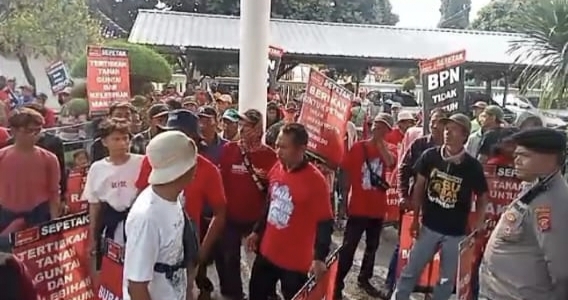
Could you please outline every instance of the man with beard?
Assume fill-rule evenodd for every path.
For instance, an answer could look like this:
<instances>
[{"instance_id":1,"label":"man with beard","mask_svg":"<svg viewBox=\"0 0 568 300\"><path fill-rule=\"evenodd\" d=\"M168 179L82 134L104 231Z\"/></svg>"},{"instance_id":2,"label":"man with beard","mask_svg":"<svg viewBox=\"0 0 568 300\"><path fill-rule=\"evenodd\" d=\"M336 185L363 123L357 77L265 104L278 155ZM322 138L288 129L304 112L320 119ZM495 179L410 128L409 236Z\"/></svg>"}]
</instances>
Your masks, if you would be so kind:
<instances>
[{"instance_id":1,"label":"man with beard","mask_svg":"<svg viewBox=\"0 0 568 300\"><path fill-rule=\"evenodd\" d=\"M415 165L416 176L411 196L413 204L413 219L410 229L410 235L416 239L410 253L407 265L403 268L391 300L409 300L424 268L433 258L436 252L440 249L440 282L434 287L433 299L440 300L446 300L450 298L455 286L459 253L459 244L465 237L468 232L468 217L471 211L472 195L477 196L477 223L475 228L480 231L484 226L484 218L488 197L488 188L482 165L474 158L465 152L464 145L472 128L469 118L462 114L455 114L448 118L441 120L445 125L444 130L444 142L442 146L431 148L425 151Z\"/></svg>"},{"instance_id":2,"label":"man with beard","mask_svg":"<svg viewBox=\"0 0 568 300\"><path fill-rule=\"evenodd\" d=\"M277 161L276 154L272 149L262 144L263 115L258 111L251 109L239 116L240 141L230 142L224 146L220 164L220 168L227 197L227 224L222 242L225 261L224 270L228 279L226 282L221 282L221 293L227 298L237 300L243 299L242 280L240 276L241 249L241 239L252 233L253 225L261 219L266 206L267 180L267 174Z\"/></svg>"},{"instance_id":3,"label":"man with beard","mask_svg":"<svg viewBox=\"0 0 568 300\"><path fill-rule=\"evenodd\" d=\"M276 142L277 153L279 160L268 174L269 202L264 216L255 226L253 232L247 239L247 247L249 251L258 251L252 268L249 289L250 300L267 300L273 293L279 280L284 299L290 300L306 282L308 273L312 272L319 279L326 271L325 260L328 254L333 230L333 215L329 198L329 186L323 174L313 165L306 161L305 155L308 142L308 133L303 125L296 123L291 123L283 126Z\"/></svg>"}]
</instances>

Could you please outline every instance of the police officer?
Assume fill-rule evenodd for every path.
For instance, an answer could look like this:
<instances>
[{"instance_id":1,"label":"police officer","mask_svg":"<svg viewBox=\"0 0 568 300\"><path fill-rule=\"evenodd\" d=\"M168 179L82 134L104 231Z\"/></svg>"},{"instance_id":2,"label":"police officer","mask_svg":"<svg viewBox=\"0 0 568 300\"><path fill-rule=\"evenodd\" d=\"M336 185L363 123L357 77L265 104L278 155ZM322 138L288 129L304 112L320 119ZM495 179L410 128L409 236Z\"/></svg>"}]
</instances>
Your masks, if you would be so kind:
<instances>
[{"instance_id":1,"label":"police officer","mask_svg":"<svg viewBox=\"0 0 568 300\"><path fill-rule=\"evenodd\" d=\"M502 215L487 244L480 270L480 300L568 300L568 239L566 235L568 228L568 186L560 171L563 165L567 142L565 133L545 128L534 128L521 131L510 138L517 144L515 152L515 166L518 177L527 183L527 187L507 208Z\"/></svg>"}]
</instances>

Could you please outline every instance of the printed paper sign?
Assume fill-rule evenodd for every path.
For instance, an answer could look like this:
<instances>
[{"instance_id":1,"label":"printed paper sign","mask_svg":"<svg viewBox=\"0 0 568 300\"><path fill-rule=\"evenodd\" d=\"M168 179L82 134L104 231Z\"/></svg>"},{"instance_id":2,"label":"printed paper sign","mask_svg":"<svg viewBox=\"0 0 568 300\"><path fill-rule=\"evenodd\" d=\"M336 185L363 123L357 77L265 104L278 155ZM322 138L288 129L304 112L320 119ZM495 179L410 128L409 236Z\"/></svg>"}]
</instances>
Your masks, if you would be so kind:
<instances>
[{"instance_id":1,"label":"printed paper sign","mask_svg":"<svg viewBox=\"0 0 568 300\"><path fill-rule=\"evenodd\" d=\"M459 245L458 270L456 288L457 300L473 300L473 292L471 284L472 273L474 270L473 266L475 259L475 249L476 243L474 234L471 234L462 241Z\"/></svg>"},{"instance_id":2,"label":"printed paper sign","mask_svg":"<svg viewBox=\"0 0 568 300\"><path fill-rule=\"evenodd\" d=\"M60 92L66 88L72 85L71 79L67 70L63 62L59 61L52 64L46 68L46 73L53 93L56 94Z\"/></svg>"},{"instance_id":3,"label":"printed paper sign","mask_svg":"<svg viewBox=\"0 0 568 300\"><path fill-rule=\"evenodd\" d=\"M87 53L87 95L91 114L98 114L106 112L111 104L115 102L126 102L130 100L130 78L128 50L122 49L94 46L89 46Z\"/></svg>"},{"instance_id":4,"label":"printed paper sign","mask_svg":"<svg viewBox=\"0 0 568 300\"><path fill-rule=\"evenodd\" d=\"M272 46L271 45L269 49L268 62L268 69L267 86L271 92L277 89L278 73L279 67L284 51L283 49Z\"/></svg>"},{"instance_id":5,"label":"printed paper sign","mask_svg":"<svg viewBox=\"0 0 568 300\"><path fill-rule=\"evenodd\" d=\"M430 59L420 62L419 66L422 79L424 120L423 124L429 124L429 115L433 108L442 108L449 112L466 112L465 93L465 84L464 67L463 65L466 61L466 51L461 51ZM428 126L424 126L424 131L428 130Z\"/></svg>"},{"instance_id":6,"label":"printed paper sign","mask_svg":"<svg viewBox=\"0 0 568 300\"><path fill-rule=\"evenodd\" d=\"M346 126L351 108L351 104L354 97L353 93L343 87L321 73L313 69L311 69L298 122L305 125L309 135L308 149L318 155L324 158L333 165L339 165L344 155L344 140L346 133Z\"/></svg>"},{"instance_id":7,"label":"printed paper sign","mask_svg":"<svg viewBox=\"0 0 568 300\"><path fill-rule=\"evenodd\" d=\"M101 300L118 300L123 299L122 294L124 252L124 248L110 239L107 239L107 253L103 256L101 268L99 275L99 285L96 299Z\"/></svg>"},{"instance_id":8,"label":"printed paper sign","mask_svg":"<svg viewBox=\"0 0 568 300\"><path fill-rule=\"evenodd\" d=\"M293 300L334 300L335 285L337 273L338 265L338 255L339 247L329 256L326 262L327 268L328 268L324 275L317 281L313 275L308 280L308 281L292 299Z\"/></svg>"},{"instance_id":9,"label":"printed paper sign","mask_svg":"<svg viewBox=\"0 0 568 300\"><path fill-rule=\"evenodd\" d=\"M95 299L91 280L89 276L89 266L88 235L89 221L88 214L84 213L65 217L51 221L39 226L16 232L11 236L14 254L24 263L33 279L40 300Z\"/></svg>"},{"instance_id":10,"label":"printed paper sign","mask_svg":"<svg viewBox=\"0 0 568 300\"><path fill-rule=\"evenodd\" d=\"M67 212L69 214L75 214L85 212L88 208L88 204L87 200L82 198L82 196L87 175L87 170L84 168L78 168L70 171L67 182L66 204L68 209Z\"/></svg>"}]
</instances>

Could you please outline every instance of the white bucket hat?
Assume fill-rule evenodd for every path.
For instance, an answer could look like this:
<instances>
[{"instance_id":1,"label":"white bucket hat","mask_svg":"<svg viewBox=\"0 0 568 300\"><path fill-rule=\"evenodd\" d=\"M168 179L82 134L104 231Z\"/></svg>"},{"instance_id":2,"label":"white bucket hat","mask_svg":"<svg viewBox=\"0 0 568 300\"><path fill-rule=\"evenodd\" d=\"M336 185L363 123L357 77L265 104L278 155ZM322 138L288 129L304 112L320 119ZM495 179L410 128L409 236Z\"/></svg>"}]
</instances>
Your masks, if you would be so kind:
<instances>
[{"instance_id":1,"label":"white bucket hat","mask_svg":"<svg viewBox=\"0 0 568 300\"><path fill-rule=\"evenodd\" d=\"M397 122L407 121L410 120L415 121L416 119L412 113L408 111L400 111L397 117Z\"/></svg>"},{"instance_id":2,"label":"white bucket hat","mask_svg":"<svg viewBox=\"0 0 568 300\"><path fill-rule=\"evenodd\" d=\"M160 134L153 138L149 143L146 150L146 154L152 169L148 180L149 184L156 185L169 183L174 181L185 174L196 165L197 159L197 148L194 141L189 138L184 134L178 131L168 131Z\"/></svg>"}]
</instances>

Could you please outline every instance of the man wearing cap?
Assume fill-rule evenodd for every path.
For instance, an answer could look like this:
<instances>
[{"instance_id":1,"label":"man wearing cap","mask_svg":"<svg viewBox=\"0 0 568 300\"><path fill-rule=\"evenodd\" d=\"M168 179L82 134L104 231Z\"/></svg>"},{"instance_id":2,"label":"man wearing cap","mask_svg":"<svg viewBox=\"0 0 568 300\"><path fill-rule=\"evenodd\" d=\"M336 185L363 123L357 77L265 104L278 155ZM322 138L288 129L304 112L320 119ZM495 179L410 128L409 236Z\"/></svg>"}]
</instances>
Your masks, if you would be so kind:
<instances>
[{"instance_id":1,"label":"man wearing cap","mask_svg":"<svg viewBox=\"0 0 568 300\"><path fill-rule=\"evenodd\" d=\"M44 128L50 128L55 126L56 124L56 116L54 110L46 106L46 103L48 99L48 96L44 93L39 93L35 99L35 103L39 105L43 111L43 113L42 114L45 120Z\"/></svg>"},{"instance_id":2,"label":"man wearing cap","mask_svg":"<svg viewBox=\"0 0 568 300\"><path fill-rule=\"evenodd\" d=\"M220 157L222 152L222 148L228 141L222 138L221 138L217 132L218 126L218 114L215 108L211 106L201 106L198 110L200 129L205 145L202 149L201 153L207 158L218 166Z\"/></svg>"},{"instance_id":3,"label":"man wearing cap","mask_svg":"<svg viewBox=\"0 0 568 300\"><path fill-rule=\"evenodd\" d=\"M134 150L133 153L141 154L145 154L146 148L150 140L157 135L161 131L159 127L165 125L167 118L169 110L168 106L162 103L158 103L153 105L149 108L147 112L149 121L149 128L146 130L137 134L132 138L131 143L131 149Z\"/></svg>"},{"instance_id":4,"label":"man wearing cap","mask_svg":"<svg viewBox=\"0 0 568 300\"><path fill-rule=\"evenodd\" d=\"M398 119L396 123L396 127L390 132L388 134L385 138L387 142L396 146L400 145L402 141L407 130L411 127L415 125L416 121L414 117L411 112L405 111L401 111L398 115Z\"/></svg>"},{"instance_id":5,"label":"man wearing cap","mask_svg":"<svg viewBox=\"0 0 568 300\"><path fill-rule=\"evenodd\" d=\"M479 130L471 134L466 144L466 151L472 156L476 158L483 158L482 163L484 162L489 154L489 150L492 145L488 139L484 143L485 145L483 154L480 150L482 142L486 133L495 130L499 130L504 125L504 113L501 107L494 105L489 105L479 114L476 120L479 120L481 126Z\"/></svg>"},{"instance_id":6,"label":"man wearing cap","mask_svg":"<svg viewBox=\"0 0 568 300\"><path fill-rule=\"evenodd\" d=\"M283 119L269 127L266 132L265 137L265 144L273 148L275 147L275 143L278 135L282 126L286 124L295 122L298 112L298 107L296 103L291 101L287 103L284 107Z\"/></svg>"},{"instance_id":7,"label":"man wearing cap","mask_svg":"<svg viewBox=\"0 0 568 300\"><path fill-rule=\"evenodd\" d=\"M273 124L275 124L280 121L283 117L283 112L280 107L279 103L278 103L274 101L270 101L267 105L266 126L266 128L270 128Z\"/></svg>"},{"instance_id":8,"label":"man wearing cap","mask_svg":"<svg viewBox=\"0 0 568 300\"><path fill-rule=\"evenodd\" d=\"M395 101L391 104L390 111L391 115L395 121L396 123L398 120L398 116L400 112L402 109L402 104L396 101Z\"/></svg>"},{"instance_id":9,"label":"man wearing cap","mask_svg":"<svg viewBox=\"0 0 568 300\"><path fill-rule=\"evenodd\" d=\"M197 147L193 141L181 132L171 131L162 134L151 140L147 148L147 157L152 169L148 181L150 186L142 191L132 206L126 221L125 230L127 237L125 248L123 295L126 300L169 299L181 300L192 299L193 281L197 265L198 240L192 224L186 216L179 195L194 178L197 162Z\"/></svg>"},{"instance_id":10,"label":"man wearing cap","mask_svg":"<svg viewBox=\"0 0 568 300\"><path fill-rule=\"evenodd\" d=\"M472 195L477 196L477 219L476 230L483 228L485 211L487 202L488 188L482 165L474 158L465 151L464 146L471 129L470 119L462 114L455 114L441 122L445 125L443 146L427 149L415 164L416 174L411 197L413 205L413 218L409 234L416 239L409 255L407 265L403 267L402 271L391 300L408 300L416 285L425 267L433 258L437 250L441 250L440 261L440 281L434 288L432 299L445 300L449 299L454 289L458 263L459 251L459 244L465 237L468 232L468 217L471 211Z\"/></svg>"},{"instance_id":11,"label":"man wearing cap","mask_svg":"<svg viewBox=\"0 0 568 300\"><path fill-rule=\"evenodd\" d=\"M219 113L221 114L225 112L232 104L233 102L231 95L227 94L221 94L216 100L216 107Z\"/></svg>"},{"instance_id":12,"label":"man wearing cap","mask_svg":"<svg viewBox=\"0 0 568 300\"><path fill-rule=\"evenodd\" d=\"M24 86L20 86L21 92L21 97L23 101L23 104L27 104L33 102L35 99L35 95L34 97L35 91L34 87L33 87L29 85L22 85Z\"/></svg>"},{"instance_id":13,"label":"man wearing cap","mask_svg":"<svg viewBox=\"0 0 568 300\"><path fill-rule=\"evenodd\" d=\"M483 101L476 101L472 106L473 119L471 122L471 133L473 133L477 131L482 127L478 118L481 113L487 107L487 103Z\"/></svg>"},{"instance_id":14,"label":"man wearing cap","mask_svg":"<svg viewBox=\"0 0 568 300\"><path fill-rule=\"evenodd\" d=\"M238 111L234 109L228 109L223 113L222 120L222 126L223 130L220 137L229 141L238 141L240 138L238 127L239 117Z\"/></svg>"},{"instance_id":15,"label":"man wearing cap","mask_svg":"<svg viewBox=\"0 0 568 300\"><path fill-rule=\"evenodd\" d=\"M515 167L518 177L527 183L525 191L506 208L491 235L487 244L480 269L480 300L515 300L519 299L542 300L555 300L568 299L568 261L566 257L568 250L568 241L566 234L568 227L568 186L561 173L562 166L564 162L567 142L565 133L546 128L535 128L521 131L510 138L517 144L515 152Z\"/></svg>"},{"instance_id":16,"label":"man wearing cap","mask_svg":"<svg viewBox=\"0 0 568 300\"><path fill-rule=\"evenodd\" d=\"M226 280L221 271L223 266L216 251L215 245L222 233L225 224L226 198L220 173L216 166L202 155L198 153L195 176L192 182L184 188L183 197L186 211L199 230L201 241L201 249L199 257L201 266L196 277L197 286L200 290L200 299L207 299L214 288L213 284L207 277L207 270L208 258L211 254L215 260L221 287L225 284ZM199 117L190 111L182 109L169 112L166 126L161 127L161 130L180 131L193 140L198 141L202 139L199 124ZM148 185L152 167L147 156L143 161L136 184L139 191L144 190ZM213 212L210 220L204 220L203 215L206 206ZM203 147L198 145L198 152Z\"/></svg>"},{"instance_id":17,"label":"man wearing cap","mask_svg":"<svg viewBox=\"0 0 568 300\"><path fill-rule=\"evenodd\" d=\"M347 178L345 190L350 190L347 212L348 217L344 235L342 248L339 255L339 262L335 294L335 299L341 299L344 286L344 280L352 266L355 252L364 232L366 237L366 247L362 265L358 278L358 285L368 294L372 297L379 297L381 292L369 282L373 275L375 257L379 244L383 221L386 212L387 202L386 192L388 188L388 184L386 180L386 171L394 166L396 162L387 145L385 137L391 130L394 122L392 117L386 113L380 113L374 118L371 130L372 134L372 139L356 142L345 156L341 166Z\"/></svg>"}]
</instances>

